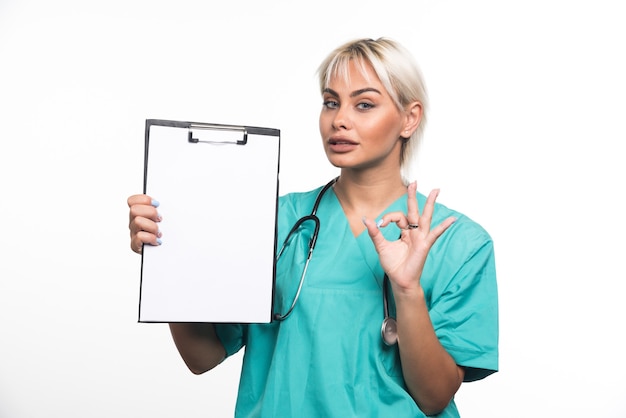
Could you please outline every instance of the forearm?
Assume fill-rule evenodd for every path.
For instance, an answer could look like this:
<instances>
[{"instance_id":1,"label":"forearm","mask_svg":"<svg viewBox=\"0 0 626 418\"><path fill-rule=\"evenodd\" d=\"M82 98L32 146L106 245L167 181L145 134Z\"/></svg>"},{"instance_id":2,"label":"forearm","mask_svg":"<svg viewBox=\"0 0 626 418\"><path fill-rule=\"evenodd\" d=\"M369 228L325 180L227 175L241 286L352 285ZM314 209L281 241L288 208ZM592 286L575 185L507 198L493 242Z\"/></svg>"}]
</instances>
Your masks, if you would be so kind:
<instances>
[{"instance_id":1,"label":"forearm","mask_svg":"<svg viewBox=\"0 0 626 418\"><path fill-rule=\"evenodd\" d=\"M439 342L429 316L422 288L398 291L394 288L398 331L398 343L404 379L409 392L416 402L425 413L432 414L442 411L451 400L463 381L464 372Z\"/></svg>"},{"instance_id":2,"label":"forearm","mask_svg":"<svg viewBox=\"0 0 626 418\"><path fill-rule=\"evenodd\" d=\"M211 369L219 364L226 356L225 350L215 331L214 325L207 323L171 323L169 325L172 336L178 350L185 363L194 374L201 374Z\"/></svg>"}]
</instances>

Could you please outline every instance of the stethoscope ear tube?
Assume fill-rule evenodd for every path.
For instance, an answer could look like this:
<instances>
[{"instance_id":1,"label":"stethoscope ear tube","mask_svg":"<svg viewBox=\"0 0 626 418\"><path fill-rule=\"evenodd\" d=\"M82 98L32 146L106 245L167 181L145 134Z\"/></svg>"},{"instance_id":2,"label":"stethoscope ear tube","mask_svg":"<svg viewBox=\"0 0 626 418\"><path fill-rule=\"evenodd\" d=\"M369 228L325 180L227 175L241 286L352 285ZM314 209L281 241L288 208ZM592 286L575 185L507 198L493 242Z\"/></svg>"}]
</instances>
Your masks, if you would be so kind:
<instances>
[{"instance_id":1,"label":"stethoscope ear tube","mask_svg":"<svg viewBox=\"0 0 626 418\"><path fill-rule=\"evenodd\" d=\"M311 221L315 224L312 236L309 242L309 249L303 270L294 299L290 307L285 314L275 313L273 319L277 321L283 321L290 315L295 307L302 289L308 266L312 256L313 250L316 244L320 228L320 223L319 219L316 215L317 210L323 196L328 189L334 185L338 178L337 176L325 185L318 195L314 203L311 213L297 220L289 232L276 256L276 262L281 257L291 238L304 222Z\"/></svg>"},{"instance_id":2,"label":"stethoscope ear tube","mask_svg":"<svg viewBox=\"0 0 626 418\"><path fill-rule=\"evenodd\" d=\"M313 234L311 239L309 242L309 248L303 271L297 289L293 302L288 310L285 314L275 313L273 318L278 321L282 321L288 317L294 309L303 286L304 280L317 238L320 226L320 222L317 216L312 214L301 218L294 224L278 254L276 260L281 256L292 234L306 221L312 221L315 225Z\"/></svg>"}]
</instances>

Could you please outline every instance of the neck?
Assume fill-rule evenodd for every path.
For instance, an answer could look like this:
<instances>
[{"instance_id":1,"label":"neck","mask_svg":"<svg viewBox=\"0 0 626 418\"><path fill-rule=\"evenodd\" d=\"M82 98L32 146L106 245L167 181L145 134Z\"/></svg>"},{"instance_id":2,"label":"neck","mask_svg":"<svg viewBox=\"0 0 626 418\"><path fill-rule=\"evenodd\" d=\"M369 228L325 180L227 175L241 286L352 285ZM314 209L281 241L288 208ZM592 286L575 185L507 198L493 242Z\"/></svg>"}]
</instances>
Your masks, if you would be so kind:
<instances>
[{"instance_id":1,"label":"neck","mask_svg":"<svg viewBox=\"0 0 626 418\"><path fill-rule=\"evenodd\" d=\"M376 216L382 210L406 192L406 187L399 170L388 171L378 170L374 172L365 170L361 171L346 169L342 169L340 177L334 187L335 193L339 199L344 209L357 209L366 216Z\"/></svg>"}]
</instances>

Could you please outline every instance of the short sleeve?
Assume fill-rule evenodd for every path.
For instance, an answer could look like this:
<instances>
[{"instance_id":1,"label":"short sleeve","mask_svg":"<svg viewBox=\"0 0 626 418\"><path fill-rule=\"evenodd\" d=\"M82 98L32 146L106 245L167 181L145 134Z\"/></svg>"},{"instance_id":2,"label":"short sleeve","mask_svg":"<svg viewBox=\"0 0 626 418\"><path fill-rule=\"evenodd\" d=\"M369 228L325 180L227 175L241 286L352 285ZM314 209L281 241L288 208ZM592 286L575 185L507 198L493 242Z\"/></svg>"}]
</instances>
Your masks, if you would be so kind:
<instances>
[{"instance_id":1,"label":"short sleeve","mask_svg":"<svg viewBox=\"0 0 626 418\"><path fill-rule=\"evenodd\" d=\"M247 324L215 324L216 333L225 349L227 357L237 353L244 345L247 328Z\"/></svg>"},{"instance_id":2,"label":"short sleeve","mask_svg":"<svg viewBox=\"0 0 626 418\"><path fill-rule=\"evenodd\" d=\"M465 381L472 381L482 379L498 370L498 301L495 266L494 247L491 238L481 227L468 219L458 219L458 225L446 232L452 232L437 250L439 254L435 268L430 272L434 283L430 297L430 316L436 333L441 343L459 365L466 369Z\"/></svg>"}]
</instances>

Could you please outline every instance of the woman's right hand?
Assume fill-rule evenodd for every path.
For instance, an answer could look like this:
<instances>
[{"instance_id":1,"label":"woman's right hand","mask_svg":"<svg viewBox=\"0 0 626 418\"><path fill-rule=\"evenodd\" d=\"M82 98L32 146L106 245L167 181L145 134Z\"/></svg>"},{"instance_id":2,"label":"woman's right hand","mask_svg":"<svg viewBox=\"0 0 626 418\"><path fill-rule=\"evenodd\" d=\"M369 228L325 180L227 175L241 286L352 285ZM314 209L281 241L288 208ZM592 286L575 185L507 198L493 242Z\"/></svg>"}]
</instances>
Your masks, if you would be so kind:
<instances>
[{"instance_id":1,"label":"woman's right hand","mask_svg":"<svg viewBox=\"0 0 626 418\"><path fill-rule=\"evenodd\" d=\"M130 244L132 251L142 254L143 244L156 245L161 245L161 233L157 223L161 221L161 217L157 209L159 203L148 195L142 194L130 196L127 201L129 208L129 216Z\"/></svg>"}]
</instances>

